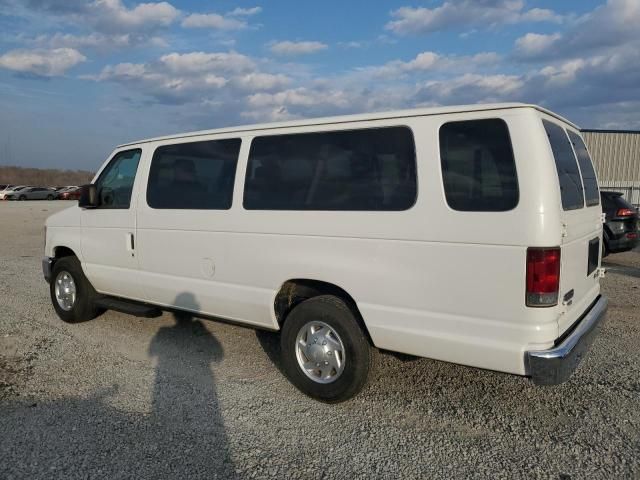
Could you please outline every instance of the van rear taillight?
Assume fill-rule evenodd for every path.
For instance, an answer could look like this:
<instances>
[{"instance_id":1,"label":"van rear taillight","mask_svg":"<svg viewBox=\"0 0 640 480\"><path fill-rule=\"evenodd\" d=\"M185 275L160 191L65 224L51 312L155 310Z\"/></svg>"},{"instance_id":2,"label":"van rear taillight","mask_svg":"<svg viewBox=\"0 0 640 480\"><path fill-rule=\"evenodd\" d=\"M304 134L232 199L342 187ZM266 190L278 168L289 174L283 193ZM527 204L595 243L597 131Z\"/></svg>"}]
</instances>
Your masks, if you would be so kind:
<instances>
[{"instance_id":1,"label":"van rear taillight","mask_svg":"<svg viewBox=\"0 0 640 480\"><path fill-rule=\"evenodd\" d=\"M526 305L533 307L545 307L557 305L558 297L560 274L560 248L527 248L527 255L526 282Z\"/></svg>"}]
</instances>

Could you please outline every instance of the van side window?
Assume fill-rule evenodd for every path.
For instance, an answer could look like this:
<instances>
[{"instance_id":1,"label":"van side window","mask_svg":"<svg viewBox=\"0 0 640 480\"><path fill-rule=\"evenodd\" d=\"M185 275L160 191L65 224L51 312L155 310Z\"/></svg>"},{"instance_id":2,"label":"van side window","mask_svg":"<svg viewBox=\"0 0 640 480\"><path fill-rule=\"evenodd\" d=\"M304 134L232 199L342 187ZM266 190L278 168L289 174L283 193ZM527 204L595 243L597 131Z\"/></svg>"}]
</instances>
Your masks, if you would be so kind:
<instances>
[{"instance_id":1,"label":"van side window","mask_svg":"<svg viewBox=\"0 0 640 480\"><path fill-rule=\"evenodd\" d=\"M549 140L555 161L557 172L559 178L562 204L564 210L570 210L582 208L584 205L584 198L583 187L577 162L570 142L564 129L555 123L546 120L542 120L546 132Z\"/></svg>"},{"instance_id":2,"label":"van side window","mask_svg":"<svg viewBox=\"0 0 640 480\"><path fill-rule=\"evenodd\" d=\"M519 200L519 189L514 157L507 124L502 119L484 119L482 120L460 121L447 123L442 126L439 133L441 163L446 201L452 209L462 211L507 211L515 208Z\"/></svg>"},{"instance_id":3,"label":"van side window","mask_svg":"<svg viewBox=\"0 0 640 480\"><path fill-rule=\"evenodd\" d=\"M130 202L136 173L141 154L141 149L135 149L117 153L106 167L101 173L95 184L97 191L99 201L98 208L103 209L128 209L130 206Z\"/></svg>"},{"instance_id":4,"label":"van side window","mask_svg":"<svg viewBox=\"0 0 640 480\"><path fill-rule=\"evenodd\" d=\"M156 149L151 163L147 191L147 203L152 209L179 209L224 210L231 208L236 167L241 143L241 139L223 139L219 140L193 142L162 146Z\"/></svg>"},{"instance_id":5,"label":"van side window","mask_svg":"<svg viewBox=\"0 0 640 480\"><path fill-rule=\"evenodd\" d=\"M574 132L567 130L571 142L578 160L584 188L586 204L588 206L594 206L599 204L600 195L599 194L597 179L590 156L584 143L581 137Z\"/></svg>"},{"instance_id":6,"label":"van side window","mask_svg":"<svg viewBox=\"0 0 640 480\"><path fill-rule=\"evenodd\" d=\"M417 192L415 150L412 132L408 127L389 127L383 128L281 135L257 137L253 140L250 151L245 182L244 207L250 210L316 210L339 211L396 211L407 210L415 203Z\"/></svg>"}]
</instances>

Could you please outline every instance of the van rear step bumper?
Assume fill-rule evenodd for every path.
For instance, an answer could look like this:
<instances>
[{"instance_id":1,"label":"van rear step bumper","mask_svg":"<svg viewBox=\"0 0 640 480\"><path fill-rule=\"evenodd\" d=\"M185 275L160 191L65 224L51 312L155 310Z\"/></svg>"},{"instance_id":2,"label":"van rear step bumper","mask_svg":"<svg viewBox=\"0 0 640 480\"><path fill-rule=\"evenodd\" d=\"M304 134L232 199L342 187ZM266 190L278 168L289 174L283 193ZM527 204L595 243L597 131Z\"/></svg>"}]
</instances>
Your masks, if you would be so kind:
<instances>
[{"instance_id":1,"label":"van rear step bumper","mask_svg":"<svg viewBox=\"0 0 640 480\"><path fill-rule=\"evenodd\" d=\"M534 383L540 385L556 385L567 381L590 347L601 323L605 318L609 300L604 296L599 296L582 318L562 341L551 349L539 351L525 351L525 364L527 375L531 377Z\"/></svg>"}]
</instances>

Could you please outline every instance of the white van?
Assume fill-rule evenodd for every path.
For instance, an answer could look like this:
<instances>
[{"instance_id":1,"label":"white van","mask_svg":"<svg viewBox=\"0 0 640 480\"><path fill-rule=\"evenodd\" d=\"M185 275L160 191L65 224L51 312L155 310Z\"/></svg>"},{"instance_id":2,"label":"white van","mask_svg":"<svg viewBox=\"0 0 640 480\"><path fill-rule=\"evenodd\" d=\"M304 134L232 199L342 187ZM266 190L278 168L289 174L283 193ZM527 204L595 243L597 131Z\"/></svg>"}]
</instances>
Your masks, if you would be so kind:
<instances>
[{"instance_id":1,"label":"white van","mask_svg":"<svg viewBox=\"0 0 640 480\"><path fill-rule=\"evenodd\" d=\"M83 192L79 205L50 216L46 223L46 256L42 264L56 312L66 322L89 320L108 308L143 316L159 315L160 310L182 310L280 332L283 368L294 385L308 395L327 402L346 400L364 386L376 348L531 377L538 385L566 382L587 350L606 311L607 299L600 294L602 220L597 177L578 128L560 116L532 104L499 104L424 109L318 119L214 130L151 139L119 146Z\"/></svg>"}]
</instances>

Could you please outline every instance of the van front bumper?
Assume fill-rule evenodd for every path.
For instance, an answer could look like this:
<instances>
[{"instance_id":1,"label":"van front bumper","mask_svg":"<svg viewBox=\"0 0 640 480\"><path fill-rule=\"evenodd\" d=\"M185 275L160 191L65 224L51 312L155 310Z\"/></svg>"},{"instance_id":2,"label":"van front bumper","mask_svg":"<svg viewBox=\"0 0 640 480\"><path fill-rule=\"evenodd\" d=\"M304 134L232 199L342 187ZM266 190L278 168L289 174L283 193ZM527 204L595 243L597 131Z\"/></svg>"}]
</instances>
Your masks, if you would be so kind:
<instances>
[{"instance_id":1,"label":"van front bumper","mask_svg":"<svg viewBox=\"0 0 640 480\"><path fill-rule=\"evenodd\" d=\"M553 348L546 350L525 352L525 365L527 373L536 385L556 385L567 381L579 364L593 342L601 323L605 318L609 300L604 296L599 296L582 318L562 340Z\"/></svg>"},{"instance_id":2,"label":"van front bumper","mask_svg":"<svg viewBox=\"0 0 640 480\"><path fill-rule=\"evenodd\" d=\"M44 257L42 260L42 267L44 279L49 283L50 281L53 263L53 258L49 257Z\"/></svg>"}]
</instances>

